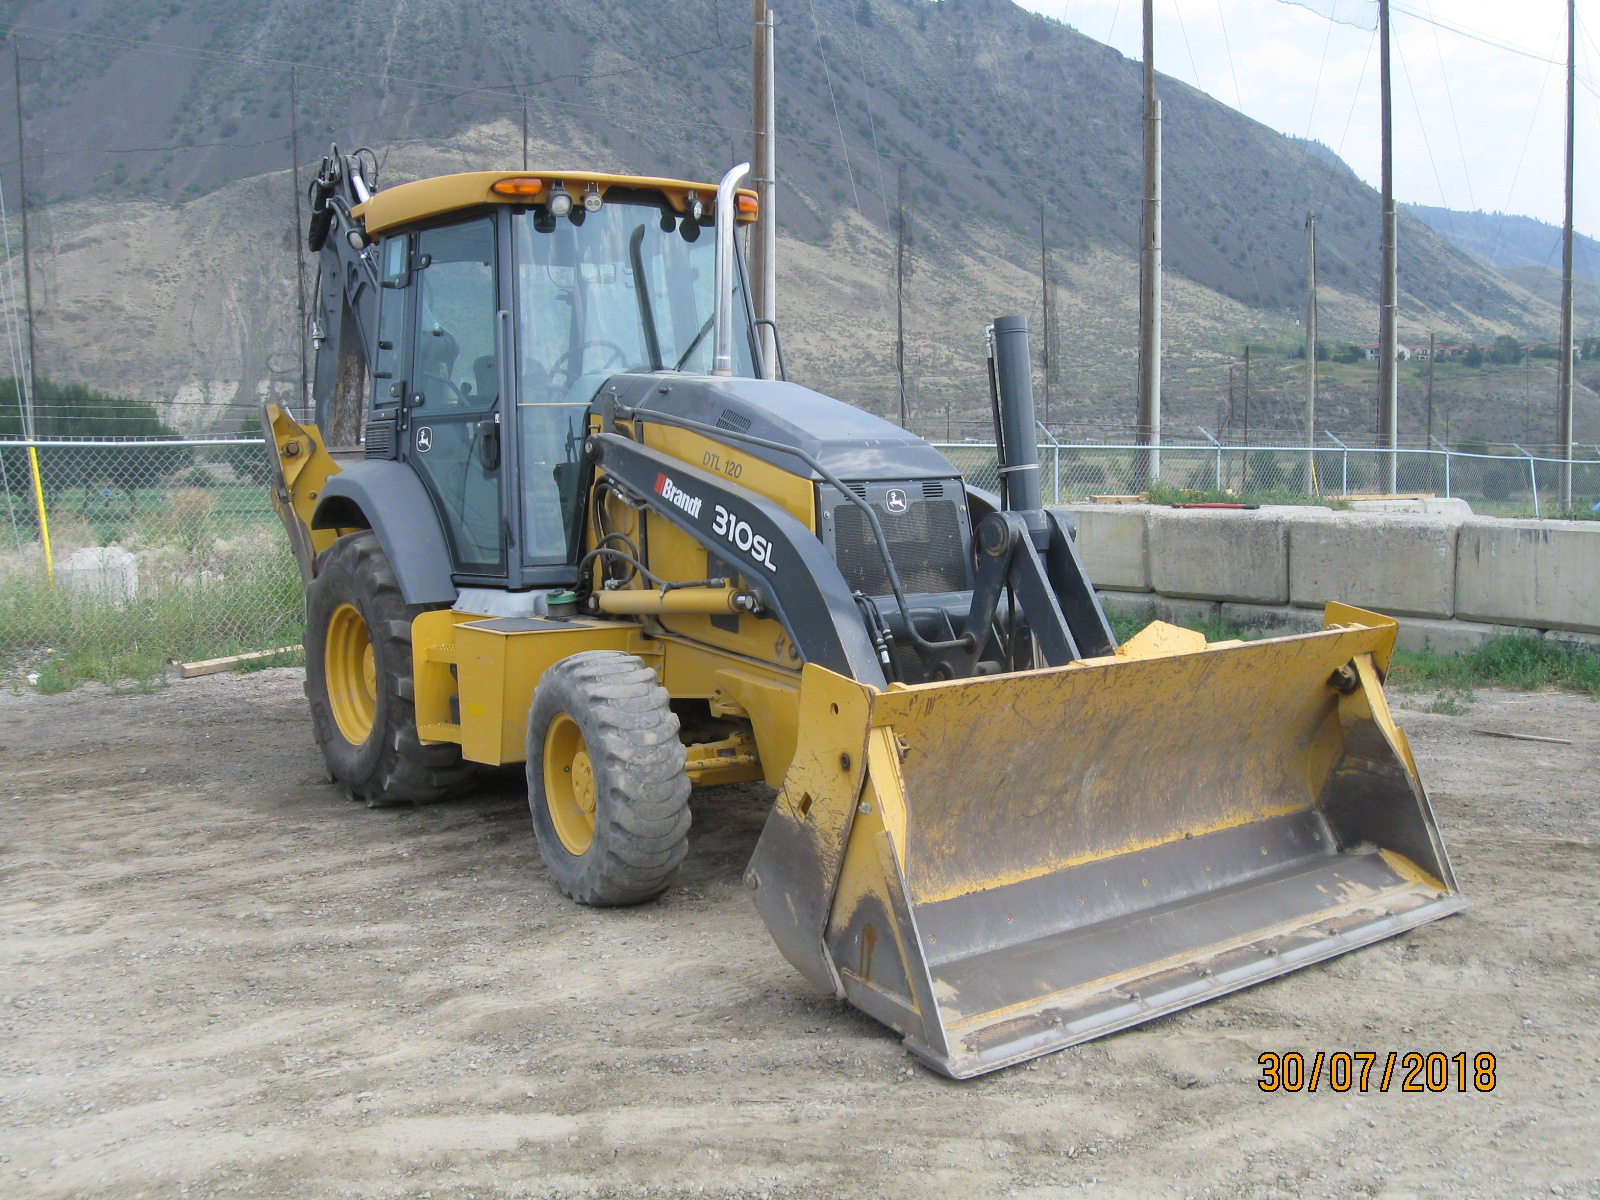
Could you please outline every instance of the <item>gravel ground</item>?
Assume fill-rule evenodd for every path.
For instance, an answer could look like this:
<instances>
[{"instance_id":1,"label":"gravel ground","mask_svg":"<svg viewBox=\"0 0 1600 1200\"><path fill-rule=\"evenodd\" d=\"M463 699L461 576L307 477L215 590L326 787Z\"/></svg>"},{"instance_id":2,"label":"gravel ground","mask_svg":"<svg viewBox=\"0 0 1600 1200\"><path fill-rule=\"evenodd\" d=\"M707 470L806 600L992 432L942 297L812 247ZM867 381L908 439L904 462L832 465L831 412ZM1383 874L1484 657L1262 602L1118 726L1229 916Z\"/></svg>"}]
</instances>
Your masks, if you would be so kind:
<instances>
[{"instance_id":1,"label":"gravel ground","mask_svg":"<svg viewBox=\"0 0 1600 1200\"><path fill-rule=\"evenodd\" d=\"M179 681L149 694L0 695L0 808L0 1197L495 1197L552 1196L978 1197L1600 1196L1597 906L1600 885L1600 706L1582 696L1481 691L1463 716L1402 711L1472 909L1409 934L1148 1025L976 1081L956 1084L916 1067L890 1032L813 990L777 955L739 881L771 796L758 788L717 788L696 798L694 845L680 883L662 902L629 911L580 909L553 890L536 855L517 774L493 774L474 798L420 809L366 810L325 783L294 669ZM1495 1090L1460 1093L1260 1092L1257 1056L1265 1051L1494 1052ZM1565 738L1570 746L1489 737L1481 729Z\"/></svg>"}]
</instances>

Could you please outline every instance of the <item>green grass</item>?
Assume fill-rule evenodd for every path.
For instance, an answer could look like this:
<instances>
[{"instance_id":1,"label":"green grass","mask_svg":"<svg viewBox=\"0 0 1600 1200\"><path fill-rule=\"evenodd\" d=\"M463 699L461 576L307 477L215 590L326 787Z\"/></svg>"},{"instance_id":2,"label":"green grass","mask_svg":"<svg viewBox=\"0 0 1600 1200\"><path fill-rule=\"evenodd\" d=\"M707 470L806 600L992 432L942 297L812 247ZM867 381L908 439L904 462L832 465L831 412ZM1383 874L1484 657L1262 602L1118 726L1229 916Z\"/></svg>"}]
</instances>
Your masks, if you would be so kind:
<instances>
[{"instance_id":1,"label":"green grass","mask_svg":"<svg viewBox=\"0 0 1600 1200\"><path fill-rule=\"evenodd\" d=\"M1434 698L1421 708L1425 712L1439 715L1460 716L1469 711L1470 705L1476 702L1476 694L1470 690L1455 688L1443 688Z\"/></svg>"},{"instance_id":2,"label":"green grass","mask_svg":"<svg viewBox=\"0 0 1600 1200\"><path fill-rule=\"evenodd\" d=\"M1145 498L1149 503L1162 505L1211 503L1316 506L1345 509L1349 504L1337 496L1310 496L1297 492L1277 489L1235 492L1212 489L1183 489L1159 482L1145 493Z\"/></svg>"},{"instance_id":3,"label":"green grass","mask_svg":"<svg viewBox=\"0 0 1600 1200\"><path fill-rule=\"evenodd\" d=\"M33 573L0 578L0 677L17 687L28 681L41 692L61 692L91 680L116 687L151 687L160 681L169 661L190 661L288 646L301 641L303 621L302 591L298 571L286 548L280 544L267 554L256 550L208 560L207 573L175 571L155 582L142 584L139 594L120 603L104 596L77 594ZM288 664L297 656L290 654L283 663L272 661L244 664L248 670Z\"/></svg>"},{"instance_id":4,"label":"green grass","mask_svg":"<svg viewBox=\"0 0 1600 1200\"><path fill-rule=\"evenodd\" d=\"M1521 634L1493 638L1469 653L1454 656L1397 651L1387 681L1399 691L1414 692L1431 690L1467 693L1478 685L1530 690L1552 687L1584 693L1600 700L1600 654L1571 651L1538 636Z\"/></svg>"}]
</instances>

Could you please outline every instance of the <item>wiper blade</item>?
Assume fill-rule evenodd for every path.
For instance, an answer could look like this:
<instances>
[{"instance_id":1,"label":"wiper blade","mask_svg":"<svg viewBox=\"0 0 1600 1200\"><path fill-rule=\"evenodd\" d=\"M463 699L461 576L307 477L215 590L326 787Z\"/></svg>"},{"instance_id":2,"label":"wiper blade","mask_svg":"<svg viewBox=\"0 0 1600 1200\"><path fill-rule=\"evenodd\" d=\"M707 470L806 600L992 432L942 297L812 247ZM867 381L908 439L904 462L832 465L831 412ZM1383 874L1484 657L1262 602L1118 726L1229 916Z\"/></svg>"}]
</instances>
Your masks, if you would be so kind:
<instances>
[{"instance_id":1,"label":"wiper blade","mask_svg":"<svg viewBox=\"0 0 1600 1200\"><path fill-rule=\"evenodd\" d=\"M675 365L673 369L678 372L683 369L684 364L699 346L711 329L715 319L715 312L707 319Z\"/></svg>"}]
</instances>

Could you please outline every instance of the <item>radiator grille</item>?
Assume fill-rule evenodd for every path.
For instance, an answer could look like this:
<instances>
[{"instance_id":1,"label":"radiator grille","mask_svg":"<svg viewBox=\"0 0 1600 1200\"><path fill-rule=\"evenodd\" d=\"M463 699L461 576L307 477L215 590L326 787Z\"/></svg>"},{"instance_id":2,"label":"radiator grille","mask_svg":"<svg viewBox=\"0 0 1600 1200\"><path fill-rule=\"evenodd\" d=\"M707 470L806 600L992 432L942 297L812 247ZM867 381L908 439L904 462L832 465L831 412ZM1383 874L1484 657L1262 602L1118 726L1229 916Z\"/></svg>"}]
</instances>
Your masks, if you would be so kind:
<instances>
[{"instance_id":1,"label":"radiator grille","mask_svg":"<svg viewBox=\"0 0 1600 1200\"><path fill-rule=\"evenodd\" d=\"M395 424L391 421L370 421L364 430L365 459L388 459L394 457L394 446Z\"/></svg>"},{"instance_id":2,"label":"radiator grille","mask_svg":"<svg viewBox=\"0 0 1600 1200\"><path fill-rule=\"evenodd\" d=\"M903 590L908 594L960 591L968 587L960 511L953 499L914 501L905 512L891 513L879 502L872 505L883 531ZM856 504L845 502L834 508L834 539L837 562L848 586L867 595L884 595L891 592L888 575L867 518Z\"/></svg>"}]
</instances>

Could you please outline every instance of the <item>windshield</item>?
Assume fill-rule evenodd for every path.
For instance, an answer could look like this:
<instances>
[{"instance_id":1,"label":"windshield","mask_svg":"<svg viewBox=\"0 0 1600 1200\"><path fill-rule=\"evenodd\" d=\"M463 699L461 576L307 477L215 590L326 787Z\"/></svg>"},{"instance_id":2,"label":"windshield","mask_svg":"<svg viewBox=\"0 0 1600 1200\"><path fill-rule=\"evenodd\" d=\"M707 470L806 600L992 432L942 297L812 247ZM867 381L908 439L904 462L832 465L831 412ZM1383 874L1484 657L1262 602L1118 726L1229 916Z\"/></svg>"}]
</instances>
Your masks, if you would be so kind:
<instances>
[{"instance_id":1,"label":"windshield","mask_svg":"<svg viewBox=\"0 0 1600 1200\"><path fill-rule=\"evenodd\" d=\"M609 202L592 214L575 205L570 217L552 218L542 209L530 209L513 216L519 384L516 428L522 457L523 557L529 565L570 562L578 542L583 449L589 401L607 376L634 370L674 370L709 373L713 357L714 232L657 205ZM756 375L743 284L735 272L733 374Z\"/></svg>"},{"instance_id":2,"label":"windshield","mask_svg":"<svg viewBox=\"0 0 1600 1200\"><path fill-rule=\"evenodd\" d=\"M570 217L551 218L542 210L523 211L515 220L514 249L517 273L522 399L537 402L589 400L569 393L584 376L639 370L710 371L713 351L714 229L675 215L669 208L629 203L608 203L592 214L575 205ZM736 279L731 301L734 306L733 374L755 375L742 281Z\"/></svg>"}]
</instances>

